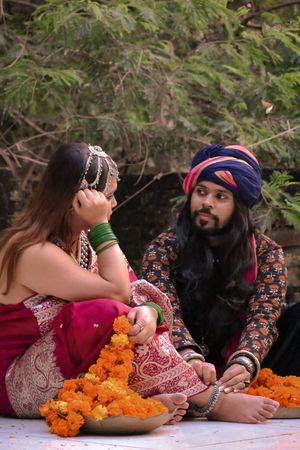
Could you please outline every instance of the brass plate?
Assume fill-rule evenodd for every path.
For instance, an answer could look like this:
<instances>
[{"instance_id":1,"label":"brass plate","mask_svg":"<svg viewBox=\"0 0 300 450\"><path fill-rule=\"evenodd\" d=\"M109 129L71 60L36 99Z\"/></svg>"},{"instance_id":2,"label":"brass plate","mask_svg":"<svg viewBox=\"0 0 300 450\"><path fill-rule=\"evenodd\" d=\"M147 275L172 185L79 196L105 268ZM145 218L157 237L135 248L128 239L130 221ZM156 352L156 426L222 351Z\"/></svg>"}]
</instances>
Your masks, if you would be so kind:
<instances>
[{"instance_id":1,"label":"brass plate","mask_svg":"<svg viewBox=\"0 0 300 450\"><path fill-rule=\"evenodd\" d=\"M300 418L300 407L296 407L292 408L279 408L273 417L273 419L281 419L296 418Z\"/></svg>"},{"instance_id":2,"label":"brass plate","mask_svg":"<svg viewBox=\"0 0 300 450\"><path fill-rule=\"evenodd\" d=\"M135 417L122 415L110 417L107 417L101 421L89 418L86 418L84 426L82 427L82 431L86 433L103 435L107 434L112 435L140 434L149 432L157 428L171 420L173 413L163 413L144 419L140 419Z\"/></svg>"}]
</instances>

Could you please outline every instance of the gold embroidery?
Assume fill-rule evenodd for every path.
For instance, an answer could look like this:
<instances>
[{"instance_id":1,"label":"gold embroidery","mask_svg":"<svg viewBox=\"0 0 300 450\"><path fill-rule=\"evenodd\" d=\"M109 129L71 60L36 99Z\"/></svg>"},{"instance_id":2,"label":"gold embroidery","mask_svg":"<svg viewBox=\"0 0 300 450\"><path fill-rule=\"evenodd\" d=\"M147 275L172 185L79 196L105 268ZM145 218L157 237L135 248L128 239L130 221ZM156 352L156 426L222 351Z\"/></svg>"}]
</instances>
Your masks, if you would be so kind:
<instances>
[{"instance_id":1,"label":"gold embroidery","mask_svg":"<svg viewBox=\"0 0 300 450\"><path fill-rule=\"evenodd\" d=\"M62 309L66 302L58 298L41 295L36 295L24 301L24 306L29 309L35 317L39 326L41 335L43 335L51 329L51 325L58 312Z\"/></svg>"},{"instance_id":2,"label":"gold embroidery","mask_svg":"<svg viewBox=\"0 0 300 450\"><path fill-rule=\"evenodd\" d=\"M27 418L36 418L40 417L39 410L39 406L50 398L55 396L63 383L63 377L56 363L55 352L55 344L53 339L54 331L51 331L42 337L27 350L23 356L12 363L7 372L5 380L8 396L12 407L18 417Z\"/></svg>"},{"instance_id":3,"label":"gold embroidery","mask_svg":"<svg viewBox=\"0 0 300 450\"><path fill-rule=\"evenodd\" d=\"M137 280L131 283L131 296L130 307L138 306L145 302L151 301L155 303L160 306L164 314L164 318L169 327L170 331L171 331L173 324L173 317L171 304L166 294L165 294L158 288L147 281L143 279Z\"/></svg>"},{"instance_id":4,"label":"gold embroidery","mask_svg":"<svg viewBox=\"0 0 300 450\"><path fill-rule=\"evenodd\" d=\"M129 378L129 387L143 396L150 396L165 392L182 392L189 396L194 395L208 388L201 381L192 367L184 361L183 361L170 342L166 331L151 341L151 345L141 345L136 347L133 363L133 370Z\"/></svg>"}]
</instances>

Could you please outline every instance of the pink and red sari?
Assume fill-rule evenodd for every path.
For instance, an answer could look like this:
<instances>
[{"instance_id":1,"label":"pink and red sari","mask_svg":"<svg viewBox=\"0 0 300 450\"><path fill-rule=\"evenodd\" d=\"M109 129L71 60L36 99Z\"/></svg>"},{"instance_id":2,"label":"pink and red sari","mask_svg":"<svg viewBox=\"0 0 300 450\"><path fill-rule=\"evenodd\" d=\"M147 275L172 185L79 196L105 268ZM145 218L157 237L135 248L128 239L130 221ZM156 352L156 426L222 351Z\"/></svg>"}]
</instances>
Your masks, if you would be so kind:
<instances>
[{"instance_id":1,"label":"pink and red sari","mask_svg":"<svg viewBox=\"0 0 300 450\"><path fill-rule=\"evenodd\" d=\"M112 299L96 299L74 302L68 302L49 296L35 295L15 305L0 305L0 415L28 418L39 417L39 405L56 395L65 378L73 378L84 372L96 361L103 346L108 343L113 332L112 325L114 319L120 315L129 313L130 307ZM162 307L166 321L158 328L150 345L137 345L135 349L134 368L129 381L129 386L144 397L162 393L183 392L189 397L208 388L201 382L192 367L184 362L171 343L169 331L172 324L172 313L167 297L160 290L144 280L137 280L131 269L132 297L131 306L136 306L146 301L154 301ZM96 271L95 260L90 270Z\"/></svg>"}]
</instances>

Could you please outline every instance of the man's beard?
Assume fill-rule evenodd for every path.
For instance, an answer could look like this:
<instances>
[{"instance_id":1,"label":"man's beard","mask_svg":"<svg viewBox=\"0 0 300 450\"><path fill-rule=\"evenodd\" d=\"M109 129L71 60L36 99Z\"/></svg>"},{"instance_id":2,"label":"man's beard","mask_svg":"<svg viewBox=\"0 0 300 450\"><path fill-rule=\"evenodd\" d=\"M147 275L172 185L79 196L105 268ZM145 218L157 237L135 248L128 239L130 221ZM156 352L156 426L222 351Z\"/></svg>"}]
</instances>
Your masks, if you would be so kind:
<instances>
[{"instance_id":1,"label":"man's beard","mask_svg":"<svg viewBox=\"0 0 300 450\"><path fill-rule=\"evenodd\" d=\"M192 215L193 223L194 226L198 235L205 237L206 236L218 236L223 235L227 233L231 226L230 222L223 227L220 226L220 222L218 217L215 215L211 214L210 209L208 208L204 208L196 210L195 210ZM207 220L201 219L200 220L200 225L196 224L196 218L200 213L204 213L210 215L214 223L214 227L205 228L205 226L208 222Z\"/></svg>"}]
</instances>

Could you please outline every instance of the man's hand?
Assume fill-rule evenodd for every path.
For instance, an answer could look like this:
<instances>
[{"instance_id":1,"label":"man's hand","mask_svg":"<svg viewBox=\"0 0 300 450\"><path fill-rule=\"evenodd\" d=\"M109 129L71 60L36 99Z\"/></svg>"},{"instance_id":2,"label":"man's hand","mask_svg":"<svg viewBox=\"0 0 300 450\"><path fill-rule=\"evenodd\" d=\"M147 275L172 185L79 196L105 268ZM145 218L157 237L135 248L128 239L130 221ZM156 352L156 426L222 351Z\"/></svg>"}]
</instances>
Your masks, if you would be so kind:
<instances>
[{"instance_id":1,"label":"man's hand","mask_svg":"<svg viewBox=\"0 0 300 450\"><path fill-rule=\"evenodd\" d=\"M203 383L207 385L216 383L216 370L214 365L210 363L204 362L198 359L192 359L187 362L194 368L194 369Z\"/></svg>"},{"instance_id":2,"label":"man's hand","mask_svg":"<svg viewBox=\"0 0 300 450\"><path fill-rule=\"evenodd\" d=\"M246 368L242 365L238 364L232 364L229 368L225 370L222 377L218 381L220 388L220 390L226 393L233 392L244 392L248 387L250 383L250 375Z\"/></svg>"}]
</instances>

